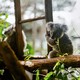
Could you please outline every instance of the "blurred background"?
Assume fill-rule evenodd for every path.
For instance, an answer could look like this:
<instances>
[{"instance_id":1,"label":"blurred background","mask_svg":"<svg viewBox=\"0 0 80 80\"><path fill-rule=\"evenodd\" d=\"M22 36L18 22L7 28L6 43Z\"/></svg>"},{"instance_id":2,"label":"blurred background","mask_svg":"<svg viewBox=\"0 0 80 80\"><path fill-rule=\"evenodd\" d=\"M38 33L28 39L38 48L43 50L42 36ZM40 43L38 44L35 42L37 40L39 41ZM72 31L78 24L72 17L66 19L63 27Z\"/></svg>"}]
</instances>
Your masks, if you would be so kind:
<instances>
[{"instance_id":1,"label":"blurred background","mask_svg":"<svg viewBox=\"0 0 80 80\"><path fill-rule=\"evenodd\" d=\"M70 38L72 41L74 49L74 54L80 54L80 9L79 11L80 7L80 0L52 0L53 8L53 19L54 23L62 23L67 25L68 26L68 30L67 33ZM32 47L34 49L34 53L37 55L46 55L47 53L47 43L45 37L46 32L45 27L46 22L43 18L43 20L33 21L34 22L29 22L22 24L23 29L26 35L27 41ZM22 20L33 18L34 18L38 17L43 16L45 15L45 11L44 0L20 0L21 2L21 16ZM13 0L0 0L0 13L7 13L8 15L7 21L12 24L15 24L14 8L14 4Z\"/></svg>"}]
</instances>

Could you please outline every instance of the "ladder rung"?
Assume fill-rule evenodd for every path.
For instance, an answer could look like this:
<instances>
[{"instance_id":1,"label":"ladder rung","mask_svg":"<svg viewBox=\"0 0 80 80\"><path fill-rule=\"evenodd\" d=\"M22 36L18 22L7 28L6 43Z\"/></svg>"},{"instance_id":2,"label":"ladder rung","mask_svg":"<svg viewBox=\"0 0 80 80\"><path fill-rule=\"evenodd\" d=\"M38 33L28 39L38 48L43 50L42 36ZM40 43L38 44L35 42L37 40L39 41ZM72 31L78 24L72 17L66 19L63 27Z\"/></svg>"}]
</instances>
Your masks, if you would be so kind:
<instances>
[{"instance_id":1,"label":"ladder rung","mask_svg":"<svg viewBox=\"0 0 80 80\"><path fill-rule=\"evenodd\" d=\"M40 17L28 19L23 20L19 22L20 24L23 23L30 22L38 20L45 19L45 16L41 16L43 17Z\"/></svg>"}]
</instances>

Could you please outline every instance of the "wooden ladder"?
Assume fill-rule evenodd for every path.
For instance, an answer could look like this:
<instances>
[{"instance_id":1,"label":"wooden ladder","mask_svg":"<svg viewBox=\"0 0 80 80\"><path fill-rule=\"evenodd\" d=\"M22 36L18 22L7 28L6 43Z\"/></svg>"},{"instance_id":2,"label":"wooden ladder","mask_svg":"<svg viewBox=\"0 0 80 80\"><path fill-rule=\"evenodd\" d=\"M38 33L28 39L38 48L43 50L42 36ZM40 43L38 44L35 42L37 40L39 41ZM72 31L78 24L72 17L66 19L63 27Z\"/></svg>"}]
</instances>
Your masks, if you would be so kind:
<instances>
[{"instance_id":1,"label":"wooden ladder","mask_svg":"<svg viewBox=\"0 0 80 80\"><path fill-rule=\"evenodd\" d=\"M14 0L15 14L15 23L16 27L15 25L16 31L17 36L16 34L17 41L16 39L17 43L18 54L21 56L19 57L23 56L23 51L24 45L22 33L22 23L24 23L38 20L44 19L47 21L45 22L53 21L52 8L52 0L45 0L45 16L35 18L29 19L21 20L21 7L20 0ZM52 48L49 46L48 45L48 49L47 47L48 52L51 51Z\"/></svg>"}]
</instances>

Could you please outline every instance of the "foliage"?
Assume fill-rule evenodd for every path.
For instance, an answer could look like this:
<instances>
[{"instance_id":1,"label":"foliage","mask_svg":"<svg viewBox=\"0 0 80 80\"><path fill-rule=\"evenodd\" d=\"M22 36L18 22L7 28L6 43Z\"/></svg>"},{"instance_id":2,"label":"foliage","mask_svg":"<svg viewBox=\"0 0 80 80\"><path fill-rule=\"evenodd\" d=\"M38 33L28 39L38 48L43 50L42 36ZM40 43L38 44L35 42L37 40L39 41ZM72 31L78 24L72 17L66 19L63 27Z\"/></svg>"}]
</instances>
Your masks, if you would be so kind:
<instances>
[{"instance_id":1,"label":"foliage","mask_svg":"<svg viewBox=\"0 0 80 80\"><path fill-rule=\"evenodd\" d=\"M40 74L39 70L36 70L36 80L40 80L39 77L39 72Z\"/></svg>"},{"instance_id":2,"label":"foliage","mask_svg":"<svg viewBox=\"0 0 80 80\"><path fill-rule=\"evenodd\" d=\"M23 60L29 60L34 53L34 50L30 44L27 44L26 48L26 52L24 53L25 59Z\"/></svg>"},{"instance_id":3,"label":"foliage","mask_svg":"<svg viewBox=\"0 0 80 80\"><path fill-rule=\"evenodd\" d=\"M3 69L1 70L0 71L0 75L3 75L4 71Z\"/></svg>"},{"instance_id":4,"label":"foliage","mask_svg":"<svg viewBox=\"0 0 80 80\"><path fill-rule=\"evenodd\" d=\"M52 79L57 80L55 79L60 80L70 80L68 79L73 80L79 80L80 79L80 75L79 77L80 73L75 71L77 70L76 69L69 67L68 69L64 67L64 63L63 63L59 61L60 62L57 62L53 69L53 71L48 73L44 78L44 80L54 80ZM77 76L77 74L78 74L78 75Z\"/></svg>"},{"instance_id":5,"label":"foliage","mask_svg":"<svg viewBox=\"0 0 80 80\"><path fill-rule=\"evenodd\" d=\"M34 50L30 44L27 44L26 50L27 48L28 50L28 54L34 54Z\"/></svg>"},{"instance_id":6,"label":"foliage","mask_svg":"<svg viewBox=\"0 0 80 80\"><path fill-rule=\"evenodd\" d=\"M0 39L1 41L4 36L2 33L2 32L4 29L5 28L6 28L11 24L5 20L8 18L8 14L0 13Z\"/></svg>"},{"instance_id":7,"label":"foliage","mask_svg":"<svg viewBox=\"0 0 80 80\"><path fill-rule=\"evenodd\" d=\"M45 80L80 80L80 74L79 69L75 68L70 68L72 67L66 68L65 69L64 63L59 61L58 61L50 72L48 73L47 74L44 78L44 79L41 80ZM36 75L37 75L36 78L38 80L40 80L39 77L39 72L37 72Z\"/></svg>"},{"instance_id":8,"label":"foliage","mask_svg":"<svg viewBox=\"0 0 80 80\"><path fill-rule=\"evenodd\" d=\"M51 80L52 76L53 76L53 72L49 72L44 78L44 80Z\"/></svg>"},{"instance_id":9,"label":"foliage","mask_svg":"<svg viewBox=\"0 0 80 80\"><path fill-rule=\"evenodd\" d=\"M8 14L4 13L0 13L0 41L2 41L4 37L3 33L2 33L4 29L8 27L10 24L10 23L5 20L8 18ZM4 69L0 69L0 75L3 75L4 71ZM2 61L1 57L0 56L0 61Z\"/></svg>"}]
</instances>

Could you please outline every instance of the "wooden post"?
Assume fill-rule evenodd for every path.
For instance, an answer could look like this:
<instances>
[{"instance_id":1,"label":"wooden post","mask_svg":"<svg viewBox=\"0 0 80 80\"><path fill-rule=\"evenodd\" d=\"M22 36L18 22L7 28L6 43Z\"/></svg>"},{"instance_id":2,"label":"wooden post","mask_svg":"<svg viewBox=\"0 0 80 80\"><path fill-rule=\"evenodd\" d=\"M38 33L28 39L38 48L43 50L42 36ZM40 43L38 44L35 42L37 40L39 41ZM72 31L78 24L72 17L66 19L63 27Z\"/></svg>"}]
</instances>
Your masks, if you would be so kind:
<instances>
[{"instance_id":1,"label":"wooden post","mask_svg":"<svg viewBox=\"0 0 80 80\"><path fill-rule=\"evenodd\" d=\"M15 22L16 28L15 26L16 32L16 37L17 45L18 53L17 54L19 55L19 59L22 59L23 55L23 51L24 45L22 31L22 26L19 22L21 21L21 11L20 0L14 0L15 14ZM16 46L15 45L15 47L16 47Z\"/></svg>"},{"instance_id":2,"label":"wooden post","mask_svg":"<svg viewBox=\"0 0 80 80\"><path fill-rule=\"evenodd\" d=\"M52 0L45 0L45 14L46 22L53 21L53 17L52 10ZM52 49L48 44L48 54Z\"/></svg>"}]
</instances>

